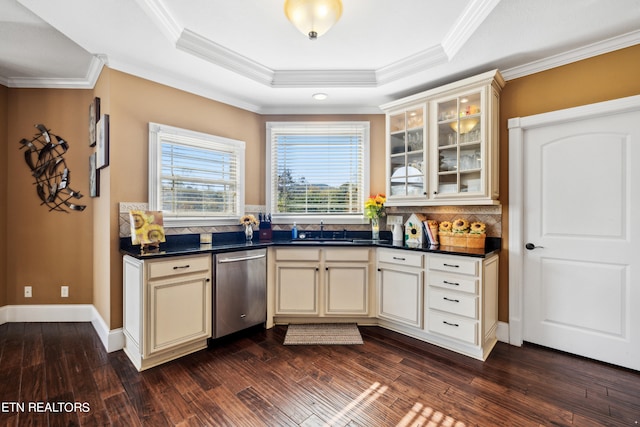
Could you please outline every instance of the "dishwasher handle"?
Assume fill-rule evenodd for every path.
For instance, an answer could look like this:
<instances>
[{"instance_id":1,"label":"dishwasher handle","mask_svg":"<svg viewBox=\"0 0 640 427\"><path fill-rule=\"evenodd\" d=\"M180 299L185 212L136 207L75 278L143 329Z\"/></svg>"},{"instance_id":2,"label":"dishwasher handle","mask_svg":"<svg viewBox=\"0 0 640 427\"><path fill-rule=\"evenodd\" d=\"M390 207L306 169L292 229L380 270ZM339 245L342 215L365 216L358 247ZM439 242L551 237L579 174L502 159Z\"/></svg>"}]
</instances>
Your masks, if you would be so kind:
<instances>
[{"instance_id":1,"label":"dishwasher handle","mask_svg":"<svg viewBox=\"0 0 640 427\"><path fill-rule=\"evenodd\" d=\"M224 258L218 259L218 263L226 263L239 262L258 259L265 258L267 254L259 254L261 255L257 255L238 257Z\"/></svg>"}]
</instances>

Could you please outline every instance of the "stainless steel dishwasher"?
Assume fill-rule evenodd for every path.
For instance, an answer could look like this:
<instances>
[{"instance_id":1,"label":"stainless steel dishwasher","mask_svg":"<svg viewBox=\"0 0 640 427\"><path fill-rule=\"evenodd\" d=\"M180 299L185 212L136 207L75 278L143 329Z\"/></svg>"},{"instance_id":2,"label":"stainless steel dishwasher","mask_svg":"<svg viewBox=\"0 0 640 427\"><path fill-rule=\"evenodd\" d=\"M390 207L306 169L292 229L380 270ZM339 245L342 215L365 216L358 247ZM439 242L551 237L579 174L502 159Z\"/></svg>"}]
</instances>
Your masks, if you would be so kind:
<instances>
[{"instance_id":1,"label":"stainless steel dishwasher","mask_svg":"<svg viewBox=\"0 0 640 427\"><path fill-rule=\"evenodd\" d=\"M266 249L254 249L215 254L214 259L215 280L214 284L213 301L214 312L213 319L213 338L218 338L246 328L266 322Z\"/></svg>"}]
</instances>

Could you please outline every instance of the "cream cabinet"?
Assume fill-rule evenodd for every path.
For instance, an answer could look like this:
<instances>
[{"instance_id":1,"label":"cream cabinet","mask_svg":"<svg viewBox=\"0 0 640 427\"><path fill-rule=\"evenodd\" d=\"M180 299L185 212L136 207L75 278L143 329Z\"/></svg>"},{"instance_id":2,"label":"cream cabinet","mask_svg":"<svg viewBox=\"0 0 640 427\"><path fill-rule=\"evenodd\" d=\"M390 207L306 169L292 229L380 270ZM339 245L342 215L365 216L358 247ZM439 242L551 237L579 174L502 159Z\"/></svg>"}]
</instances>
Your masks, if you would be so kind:
<instances>
[{"instance_id":1,"label":"cream cabinet","mask_svg":"<svg viewBox=\"0 0 640 427\"><path fill-rule=\"evenodd\" d=\"M498 299L498 256L496 255L483 259L459 256L436 254L429 254L427 268L427 286L425 330L432 335L435 342L446 347L469 355L476 358L484 360L496 343L496 333L498 321L497 303Z\"/></svg>"},{"instance_id":2,"label":"cream cabinet","mask_svg":"<svg viewBox=\"0 0 640 427\"><path fill-rule=\"evenodd\" d=\"M302 248L286 247L274 249L275 261L273 270L275 271L275 306L273 311L275 316L311 317L366 317L371 315L371 255L372 249L367 247L357 248Z\"/></svg>"},{"instance_id":3,"label":"cream cabinet","mask_svg":"<svg viewBox=\"0 0 640 427\"><path fill-rule=\"evenodd\" d=\"M276 276L275 285L275 315L307 315L316 316L320 314L319 299L319 287L321 260L321 249L311 248L277 248L275 252L275 272Z\"/></svg>"},{"instance_id":4,"label":"cream cabinet","mask_svg":"<svg viewBox=\"0 0 640 427\"><path fill-rule=\"evenodd\" d=\"M421 328L423 324L423 305L424 271L423 267L424 255L418 252L393 249L378 249L377 255L378 259L377 268L378 273L377 288L377 318L385 319L395 323Z\"/></svg>"},{"instance_id":5,"label":"cream cabinet","mask_svg":"<svg viewBox=\"0 0 640 427\"><path fill-rule=\"evenodd\" d=\"M423 200L427 193L427 130L426 126L427 120L427 104L423 103L402 108L389 113L386 117L388 133L387 154L388 185L387 192L388 197L406 202Z\"/></svg>"},{"instance_id":6,"label":"cream cabinet","mask_svg":"<svg viewBox=\"0 0 640 427\"><path fill-rule=\"evenodd\" d=\"M125 256L123 262L124 309L123 326L125 337L125 345L124 350L138 370L143 370L206 347L207 338L211 337L212 320L211 273L211 256L207 254L154 260L140 260L130 256Z\"/></svg>"},{"instance_id":7,"label":"cream cabinet","mask_svg":"<svg viewBox=\"0 0 640 427\"><path fill-rule=\"evenodd\" d=\"M497 204L499 182L499 105L500 93L505 83L499 72L495 70L433 89L381 106L387 117L387 206L484 204ZM426 118L422 121L411 121L410 117L422 117Z\"/></svg>"}]
</instances>

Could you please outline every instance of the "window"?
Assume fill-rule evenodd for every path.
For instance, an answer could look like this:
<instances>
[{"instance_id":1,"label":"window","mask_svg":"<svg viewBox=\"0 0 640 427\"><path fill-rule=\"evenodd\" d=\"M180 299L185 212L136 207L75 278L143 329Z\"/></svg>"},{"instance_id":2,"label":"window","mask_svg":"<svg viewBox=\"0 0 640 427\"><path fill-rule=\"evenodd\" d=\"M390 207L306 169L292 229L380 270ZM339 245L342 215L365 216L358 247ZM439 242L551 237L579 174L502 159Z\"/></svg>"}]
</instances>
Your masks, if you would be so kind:
<instances>
[{"instance_id":1,"label":"window","mask_svg":"<svg viewBox=\"0 0 640 427\"><path fill-rule=\"evenodd\" d=\"M368 196L369 134L369 122L267 122L267 199L270 211L275 221L290 222L297 219L313 221L322 219L328 222L362 222L364 201Z\"/></svg>"},{"instance_id":2,"label":"window","mask_svg":"<svg viewBox=\"0 0 640 427\"><path fill-rule=\"evenodd\" d=\"M245 142L153 123L149 123L149 209L163 211L165 224L169 226L191 226L228 223L242 215L244 208L244 164Z\"/></svg>"}]
</instances>

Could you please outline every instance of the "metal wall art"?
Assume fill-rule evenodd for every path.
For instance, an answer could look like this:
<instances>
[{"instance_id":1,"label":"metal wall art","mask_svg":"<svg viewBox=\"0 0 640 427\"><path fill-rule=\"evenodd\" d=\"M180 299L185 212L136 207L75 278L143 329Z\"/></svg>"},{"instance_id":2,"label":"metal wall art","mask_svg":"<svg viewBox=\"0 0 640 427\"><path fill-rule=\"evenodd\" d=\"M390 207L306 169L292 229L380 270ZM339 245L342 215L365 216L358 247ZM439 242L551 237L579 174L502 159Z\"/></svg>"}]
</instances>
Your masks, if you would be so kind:
<instances>
[{"instance_id":1,"label":"metal wall art","mask_svg":"<svg viewBox=\"0 0 640 427\"><path fill-rule=\"evenodd\" d=\"M20 149L25 149L24 155L26 163L30 168L35 181L37 193L43 204L48 206L50 211L68 212L68 210L83 211L86 206L73 203L73 199L81 199L83 195L69 188L70 178L70 172L63 157L69 147L67 142L62 138L52 133L42 124L35 125L39 132L30 140L22 138ZM55 138L55 143L51 138Z\"/></svg>"}]
</instances>

